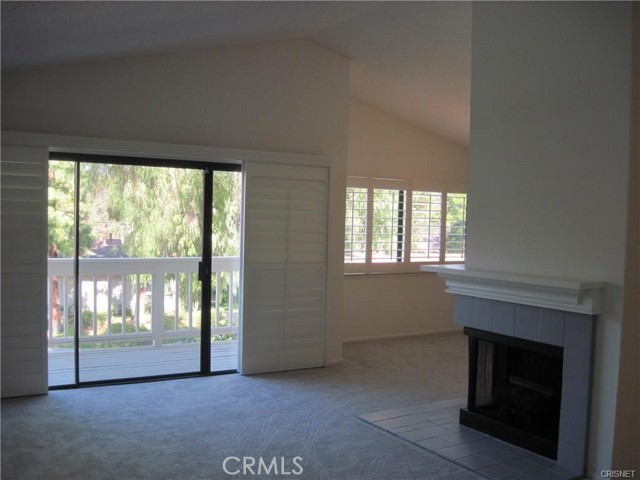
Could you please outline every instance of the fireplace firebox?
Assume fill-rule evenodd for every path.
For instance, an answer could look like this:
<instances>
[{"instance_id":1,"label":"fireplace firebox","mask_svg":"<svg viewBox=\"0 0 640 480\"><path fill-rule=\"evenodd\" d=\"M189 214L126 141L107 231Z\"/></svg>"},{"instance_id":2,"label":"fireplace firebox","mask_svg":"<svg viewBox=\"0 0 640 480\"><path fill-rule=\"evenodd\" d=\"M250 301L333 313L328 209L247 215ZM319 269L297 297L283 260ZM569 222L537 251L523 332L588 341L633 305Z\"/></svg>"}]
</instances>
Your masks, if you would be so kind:
<instances>
[{"instance_id":1,"label":"fireplace firebox","mask_svg":"<svg viewBox=\"0 0 640 480\"><path fill-rule=\"evenodd\" d=\"M498 334L466 327L464 331L469 340L469 383L467 408L460 411L460 423L552 459L557 459L561 404L563 361L563 349L560 347Z\"/></svg>"}]
</instances>

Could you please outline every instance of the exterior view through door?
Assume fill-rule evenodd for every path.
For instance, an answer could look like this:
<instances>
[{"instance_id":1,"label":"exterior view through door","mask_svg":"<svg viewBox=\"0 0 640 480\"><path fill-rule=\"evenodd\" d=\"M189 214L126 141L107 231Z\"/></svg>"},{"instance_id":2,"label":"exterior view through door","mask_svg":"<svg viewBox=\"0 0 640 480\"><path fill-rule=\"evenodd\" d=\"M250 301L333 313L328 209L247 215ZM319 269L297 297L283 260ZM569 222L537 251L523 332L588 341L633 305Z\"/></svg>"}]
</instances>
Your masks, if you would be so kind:
<instances>
[{"instance_id":1,"label":"exterior view through door","mask_svg":"<svg viewBox=\"0 0 640 480\"><path fill-rule=\"evenodd\" d=\"M48 327L49 385L53 387L136 378L233 371L238 369L239 270L242 183L239 165L168 161L56 153L51 156L49 166L48 249Z\"/></svg>"}]
</instances>

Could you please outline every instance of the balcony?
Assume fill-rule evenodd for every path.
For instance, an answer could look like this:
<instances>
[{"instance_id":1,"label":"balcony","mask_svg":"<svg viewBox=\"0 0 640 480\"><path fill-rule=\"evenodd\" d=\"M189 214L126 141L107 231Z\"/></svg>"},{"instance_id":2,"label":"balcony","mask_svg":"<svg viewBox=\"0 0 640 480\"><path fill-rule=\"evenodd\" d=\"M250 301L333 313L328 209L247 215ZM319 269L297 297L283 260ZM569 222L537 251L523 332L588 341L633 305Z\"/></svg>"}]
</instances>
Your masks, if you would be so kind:
<instances>
[{"instance_id":1,"label":"balcony","mask_svg":"<svg viewBox=\"0 0 640 480\"><path fill-rule=\"evenodd\" d=\"M80 261L81 294L80 367L80 381L92 381L193 372L199 370L201 305L200 284L197 277L199 258L87 258ZM74 339L76 322L74 292L74 261L70 258L49 258L48 263L48 313L49 381L50 386L74 383ZM211 343L212 371L232 370L237 368L238 355L239 285L239 257L214 257L212 261Z\"/></svg>"}]
</instances>

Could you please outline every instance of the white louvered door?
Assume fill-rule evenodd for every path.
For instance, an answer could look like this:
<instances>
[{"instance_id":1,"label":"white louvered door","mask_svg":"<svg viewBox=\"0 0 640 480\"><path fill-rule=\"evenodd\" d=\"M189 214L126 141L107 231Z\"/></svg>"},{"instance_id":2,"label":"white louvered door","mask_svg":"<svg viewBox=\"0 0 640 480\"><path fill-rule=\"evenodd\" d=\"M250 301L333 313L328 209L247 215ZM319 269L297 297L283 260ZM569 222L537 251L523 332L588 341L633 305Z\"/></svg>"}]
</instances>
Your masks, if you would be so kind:
<instances>
[{"instance_id":1,"label":"white louvered door","mask_svg":"<svg viewBox=\"0 0 640 480\"><path fill-rule=\"evenodd\" d=\"M2 145L1 177L1 231L2 305L1 310L2 346L2 396L6 397L47 393L48 388L47 375L47 318L46 314L47 242L47 177L48 149Z\"/></svg>"},{"instance_id":2,"label":"white louvered door","mask_svg":"<svg viewBox=\"0 0 640 480\"><path fill-rule=\"evenodd\" d=\"M243 272L243 310L241 372L245 374L321 366L325 363L324 347L327 239L328 168L311 166L248 164L245 169L245 210Z\"/></svg>"}]
</instances>

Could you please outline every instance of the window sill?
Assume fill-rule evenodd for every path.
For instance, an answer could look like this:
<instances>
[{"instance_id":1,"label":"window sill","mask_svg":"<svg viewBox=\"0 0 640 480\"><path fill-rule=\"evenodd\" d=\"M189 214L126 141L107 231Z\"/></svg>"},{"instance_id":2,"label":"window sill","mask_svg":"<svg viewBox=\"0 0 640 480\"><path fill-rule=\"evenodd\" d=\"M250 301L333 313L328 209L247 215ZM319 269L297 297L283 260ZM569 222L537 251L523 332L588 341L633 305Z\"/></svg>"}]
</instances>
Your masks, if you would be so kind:
<instances>
[{"instance_id":1,"label":"window sill","mask_svg":"<svg viewBox=\"0 0 640 480\"><path fill-rule=\"evenodd\" d=\"M369 272L365 273L345 272L344 274L344 278L349 280L373 278L384 278L388 277L390 278L411 277L415 276L418 277L430 277L437 276L437 273L433 272L423 272L417 271L415 272Z\"/></svg>"},{"instance_id":2,"label":"window sill","mask_svg":"<svg viewBox=\"0 0 640 480\"><path fill-rule=\"evenodd\" d=\"M345 278L355 278L378 277L387 277L410 276L417 276L432 275L432 272L370 272L362 273L348 272L350 273L345 272L344 275Z\"/></svg>"}]
</instances>

